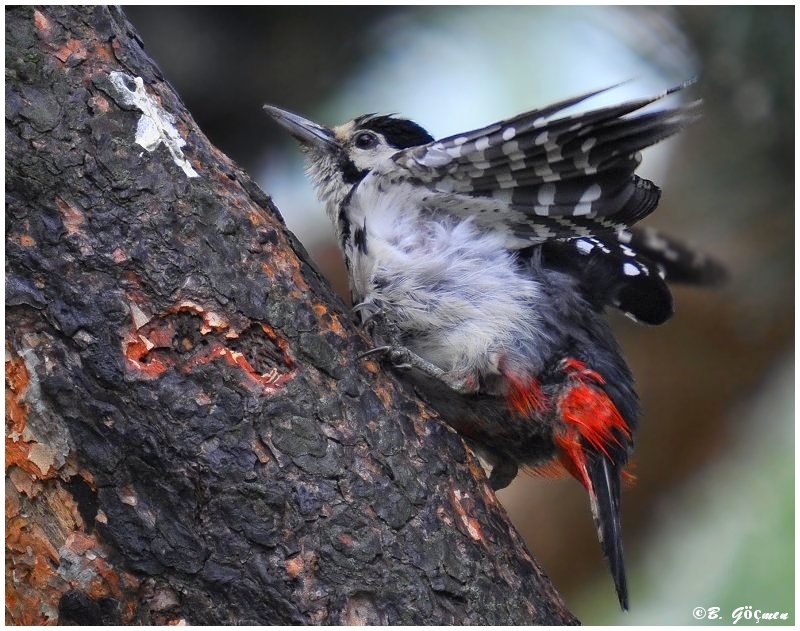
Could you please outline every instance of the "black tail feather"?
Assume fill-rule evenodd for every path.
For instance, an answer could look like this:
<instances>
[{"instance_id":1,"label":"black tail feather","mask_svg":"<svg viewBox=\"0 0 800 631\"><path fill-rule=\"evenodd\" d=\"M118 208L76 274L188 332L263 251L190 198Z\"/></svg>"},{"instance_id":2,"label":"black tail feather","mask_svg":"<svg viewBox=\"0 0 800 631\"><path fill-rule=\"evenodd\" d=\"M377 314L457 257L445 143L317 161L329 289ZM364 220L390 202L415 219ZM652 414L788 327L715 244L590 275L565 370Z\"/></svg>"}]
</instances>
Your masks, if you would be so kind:
<instances>
[{"instance_id":1,"label":"black tail feather","mask_svg":"<svg viewBox=\"0 0 800 631\"><path fill-rule=\"evenodd\" d=\"M627 243L632 249L662 268L667 282L703 286L719 286L725 283L728 277L727 271L721 263L687 246L679 240L664 234L650 227L635 227L630 230L630 236Z\"/></svg>"},{"instance_id":2,"label":"black tail feather","mask_svg":"<svg viewBox=\"0 0 800 631\"><path fill-rule=\"evenodd\" d=\"M620 467L604 456L599 454L587 463L587 471L592 487L589 491L592 511L602 550L608 561L622 610L628 610L628 591L624 564L620 516Z\"/></svg>"},{"instance_id":3,"label":"black tail feather","mask_svg":"<svg viewBox=\"0 0 800 631\"><path fill-rule=\"evenodd\" d=\"M609 305L627 314L638 322L653 325L662 324L670 318L674 311L671 291L659 273L660 266L642 257L632 257L630 249L611 240L579 238L566 241L551 241L538 246L544 265L570 274L579 280L581 292L599 312ZM625 273L626 266L633 267L643 273L629 276ZM580 251L580 244L590 249L588 253Z\"/></svg>"}]
</instances>

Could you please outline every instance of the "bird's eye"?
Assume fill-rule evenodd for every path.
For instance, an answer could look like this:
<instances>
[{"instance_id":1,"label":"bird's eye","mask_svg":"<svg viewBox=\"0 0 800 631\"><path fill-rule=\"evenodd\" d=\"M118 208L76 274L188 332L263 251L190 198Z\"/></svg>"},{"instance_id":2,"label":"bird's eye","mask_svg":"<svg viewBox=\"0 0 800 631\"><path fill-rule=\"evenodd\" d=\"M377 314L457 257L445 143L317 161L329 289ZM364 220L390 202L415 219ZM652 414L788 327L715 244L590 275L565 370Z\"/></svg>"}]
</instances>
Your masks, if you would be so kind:
<instances>
[{"instance_id":1,"label":"bird's eye","mask_svg":"<svg viewBox=\"0 0 800 631\"><path fill-rule=\"evenodd\" d=\"M362 149L368 149L374 147L377 143L377 137L373 134L369 132L360 132L355 136L354 143L357 148Z\"/></svg>"}]
</instances>

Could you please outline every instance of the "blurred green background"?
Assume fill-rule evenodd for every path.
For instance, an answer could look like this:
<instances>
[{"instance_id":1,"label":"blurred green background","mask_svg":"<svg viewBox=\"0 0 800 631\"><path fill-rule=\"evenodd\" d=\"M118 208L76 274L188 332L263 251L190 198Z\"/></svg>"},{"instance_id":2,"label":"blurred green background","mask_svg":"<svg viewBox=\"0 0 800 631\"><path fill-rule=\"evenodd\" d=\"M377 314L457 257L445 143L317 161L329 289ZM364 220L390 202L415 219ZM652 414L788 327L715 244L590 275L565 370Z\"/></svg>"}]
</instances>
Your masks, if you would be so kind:
<instances>
[{"instance_id":1,"label":"blurred green background","mask_svg":"<svg viewBox=\"0 0 800 631\"><path fill-rule=\"evenodd\" d=\"M676 288L676 317L660 328L643 328L612 314L612 320L637 379L644 410L635 457L636 482L623 495L623 515L632 611L621 614L597 542L584 492L575 481L519 478L500 495L512 519L577 616L586 624L730 624L736 607L785 612L794 623L794 93L794 7L268 7L194 8L124 7L151 54L211 140L259 180L326 275L346 295L346 281L331 230L304 177L297 148L260 110L264 102L293 110L324 124L337 124L366 112L398 113L422 124L436 137L464 131L571 95L630 80L586 107L652 94L696 75L700 80L687 97L704 99L704 118L679 137L647 152L641 172L664 188L660 209L647 222L686 239L727 263L732 282L715 292ZM693 609L718 607L721 620L695 620Z\"/></svg>"}]
</instances>

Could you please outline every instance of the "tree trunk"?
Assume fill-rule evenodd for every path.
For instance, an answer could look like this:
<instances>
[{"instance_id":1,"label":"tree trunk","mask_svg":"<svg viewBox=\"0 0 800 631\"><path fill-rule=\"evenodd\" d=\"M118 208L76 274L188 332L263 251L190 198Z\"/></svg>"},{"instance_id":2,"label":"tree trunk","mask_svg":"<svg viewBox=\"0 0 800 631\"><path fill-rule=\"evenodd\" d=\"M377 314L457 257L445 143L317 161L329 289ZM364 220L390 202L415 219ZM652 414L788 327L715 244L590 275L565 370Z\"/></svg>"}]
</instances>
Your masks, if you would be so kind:
<instances>
[{"instance_id":1,"label":"tree trunk","mask_svg":"<svg viewBox=\"0 0 800 631\"><path fill-rule=\"evenodd\" d=\"M576 623L515 532L474 457L434 413L374 361L357 361L369 342L351 326L342 306L284 225L269 198L232 162L210 145L144 51L135 31L118 10L101 7L17 7L6 12L6 620L10 624L245 623L519 624Z\"/></svg>"}]
</instances>

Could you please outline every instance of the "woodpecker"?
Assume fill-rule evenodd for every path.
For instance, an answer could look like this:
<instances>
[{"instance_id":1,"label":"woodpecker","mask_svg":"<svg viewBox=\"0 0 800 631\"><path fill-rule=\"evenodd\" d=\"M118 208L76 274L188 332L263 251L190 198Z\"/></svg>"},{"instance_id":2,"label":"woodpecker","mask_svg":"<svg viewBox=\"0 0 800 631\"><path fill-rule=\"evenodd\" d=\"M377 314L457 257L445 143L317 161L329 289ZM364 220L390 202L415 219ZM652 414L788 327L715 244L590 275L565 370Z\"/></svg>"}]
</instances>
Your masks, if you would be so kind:
<instances>
[{"instance_id":1,"label":"woodpecker","mask_svg":"<svg viewBox=\"0 0 800 631\"><path fill-rule=\"evenodd\" d=\"M609 306L640 322L660 325L674 313L668 281L712 286L724 278L723 267L667 236L633 225L656 209L661 189L634 173L641 160L640 151L676 133L698 117L699 102L651 112L642 108L686 87L688 82L653 97L573 114L564 111L610 88L591 92L481 128L437 141L418 124L392 115L367 114L330 129L268 104L263 109L301 144L310 179L335 228L349 274L355 314L384 342L375 349L408 375L420 392L492 468L489 480L495 490L509 485L521 467L538 472L567 471L586 489L602 549L608 561L622 609L629 608L620 524L620 491L640 411L633 378L603 313Z\"/></svg>"}]
</instances>

